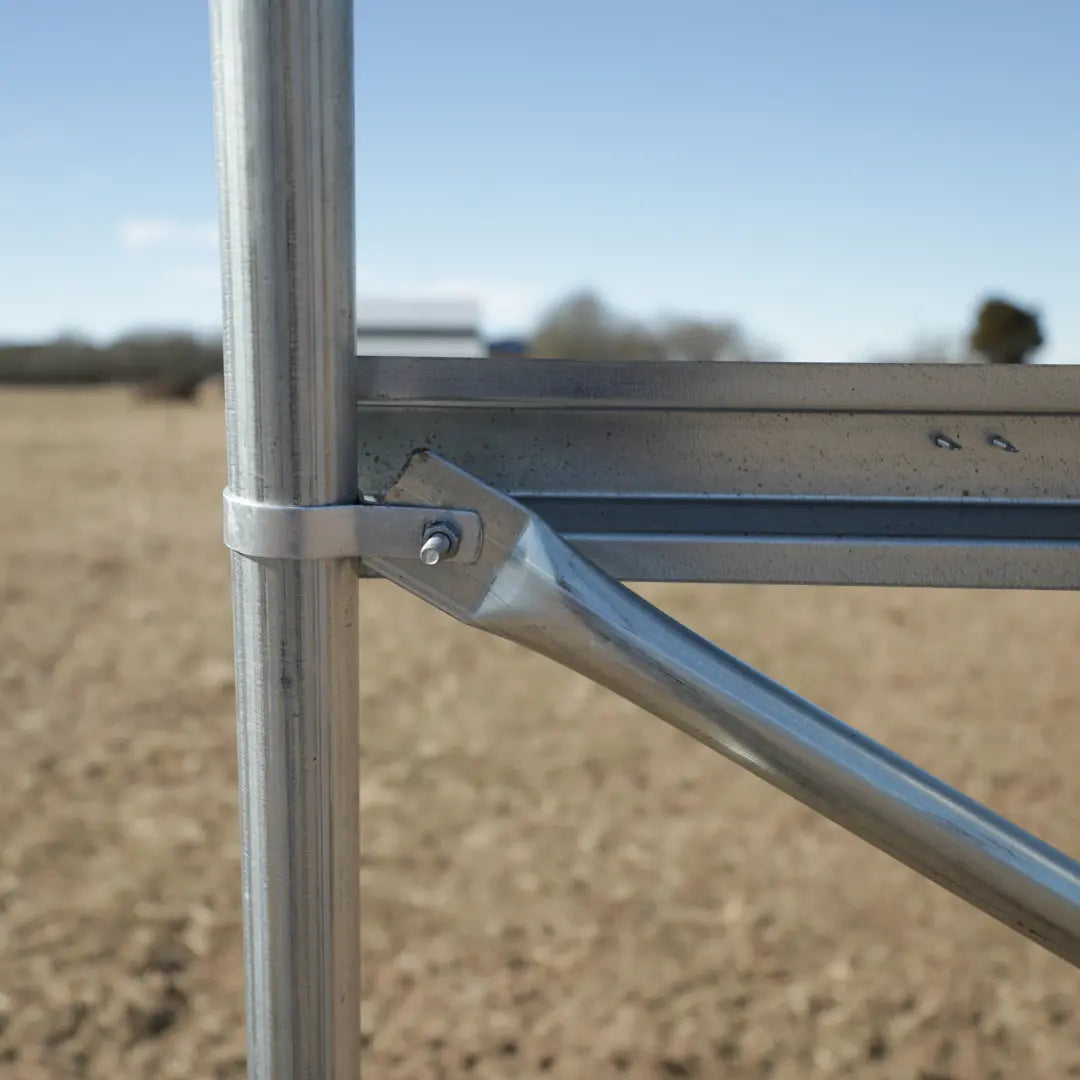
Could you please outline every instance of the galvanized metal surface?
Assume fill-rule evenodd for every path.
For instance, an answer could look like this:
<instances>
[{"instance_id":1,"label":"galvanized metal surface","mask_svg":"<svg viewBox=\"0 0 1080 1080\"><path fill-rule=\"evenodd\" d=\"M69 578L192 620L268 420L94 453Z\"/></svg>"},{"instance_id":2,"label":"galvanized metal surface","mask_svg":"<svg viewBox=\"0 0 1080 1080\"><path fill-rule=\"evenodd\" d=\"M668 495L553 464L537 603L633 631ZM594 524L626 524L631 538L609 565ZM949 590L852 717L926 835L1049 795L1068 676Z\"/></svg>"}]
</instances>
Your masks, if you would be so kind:
<instances>
[{"instance_id":1,"label":"galvanized metal surface","mask_svg":"<svg viewBox=\"0 0 1080 1080\"><path fill-rule=\"evenodd\" d=\"M436 525L452 530L455 537L452 554L448 549L443 556L474 562L479 555L481 526L477 514L466 510L442 509L435 515L430 508L366 503L315 507L274 505L243 499L226 490L223 495L224 543L234 551L257 558L294 559L336 559L378 555L386 557L419 558L430 528Z\"/></svg>"},{"instance_id":2,"label":"galvanized metal surface","mask_svg":"<svg viewBox=\"0 0 1080 1080\"><path fill-rule=\"evenodd\" d=\"M609 361L601 362L534 359L456 359L451 365L436 357L394 357L365 360L358 390L362 403L471 407L515 405L546 409L563 407L640 408L726 410L887 412L894 411L996 414L1076 412L1080 407L1080 368L1072 366L745 363Z\"/></svg>"},{"instance_id":3,"label":"galvanized metal surface","mask_svg":"<svg viewBox=\"0 0 1080 1080\"><path fill-rule=\"evenodd\" d=\"M389 494L396 500L476 507L484 526L483 548L478 563L426 566L416 561L374 560L376 570L463 621L532 648L596 680L702 742L1070 962L1080 965L1080 864L1027 833L689 631L583 559L528 509L431 454L416 455Z\"/></svg>"},{"instance_id":4,"label":"galvanized metal surface","mask_svg":"<svg viewBox=\"0 0 1080 1080\"><path fill-rule=\"evenodd\" d=\"M352 4L347 0L211 0L225 291L226 405L230 489L238 498L265 503L313 505L355 501L356 412L354 296ZM351 560L259 559L233 554L233 577L244 899L249 1075L260 1080L353 1080L358 1073L358 684L357 585Z\"/></svg>"},{"instance_id":5,"label":"galvanized metal surface","mask_svg":"<svg viewBox=\"0 0 1080 1080\"><path fill-rule=\"evenodd\" d=\"M547 517L562 536L605 570L624 580L744 581L1070 588L1080 587L1080 368L962 366L610 363L550 361L460 361L383 359L364 369L360 412L367 436L359 461L359 485L370 494L385 492L410 451L426 446Z\"/></svg>"}]
</instances>

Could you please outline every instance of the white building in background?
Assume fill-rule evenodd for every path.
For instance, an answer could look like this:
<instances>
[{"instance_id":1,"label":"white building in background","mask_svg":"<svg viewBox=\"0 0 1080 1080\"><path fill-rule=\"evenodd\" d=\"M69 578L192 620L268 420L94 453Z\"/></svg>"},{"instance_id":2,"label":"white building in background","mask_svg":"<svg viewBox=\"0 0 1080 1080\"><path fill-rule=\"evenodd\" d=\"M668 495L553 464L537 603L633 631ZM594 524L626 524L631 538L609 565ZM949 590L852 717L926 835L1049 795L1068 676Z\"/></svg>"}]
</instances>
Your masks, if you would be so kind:
<instances>
[{"instance_id":1,"label":"white building in background","mask_svg":"<svg viewBox=\"0 0 1080 1080\"><path fill-rule=\"evenodd\" d=\"M488 354L481 333L479 304L471 300L427 299L415 300L388 300L360 297L357 302L357 354L363 356L422 356L456 358L481 357Z\"/></svg>"}]
</instances>

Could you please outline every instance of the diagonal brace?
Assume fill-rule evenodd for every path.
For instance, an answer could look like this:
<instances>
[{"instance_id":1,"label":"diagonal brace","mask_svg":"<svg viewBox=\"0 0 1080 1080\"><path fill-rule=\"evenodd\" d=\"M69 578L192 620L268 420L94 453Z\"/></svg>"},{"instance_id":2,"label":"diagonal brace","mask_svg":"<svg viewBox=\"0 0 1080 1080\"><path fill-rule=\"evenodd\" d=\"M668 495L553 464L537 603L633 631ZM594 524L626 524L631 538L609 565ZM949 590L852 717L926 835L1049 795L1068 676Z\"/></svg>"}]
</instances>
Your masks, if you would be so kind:
<instances>
[{"instance_id":1,"label":"diagonal brace","mask_svg":"<svg viewBox=\"0 0 1080 1080\"><path fill-rule=\"evenodd\" d=\"M412 456L387 498L393 501L474 508L483 524L478 560L426 566L417 560L376 557L364 561L371 568L462 621L531 648L583 674L670 723L1059 956L1080 967L1080 864L696 635L585 560L527 508L433 454L422 451Z\"/></svg>"}]
</instances>

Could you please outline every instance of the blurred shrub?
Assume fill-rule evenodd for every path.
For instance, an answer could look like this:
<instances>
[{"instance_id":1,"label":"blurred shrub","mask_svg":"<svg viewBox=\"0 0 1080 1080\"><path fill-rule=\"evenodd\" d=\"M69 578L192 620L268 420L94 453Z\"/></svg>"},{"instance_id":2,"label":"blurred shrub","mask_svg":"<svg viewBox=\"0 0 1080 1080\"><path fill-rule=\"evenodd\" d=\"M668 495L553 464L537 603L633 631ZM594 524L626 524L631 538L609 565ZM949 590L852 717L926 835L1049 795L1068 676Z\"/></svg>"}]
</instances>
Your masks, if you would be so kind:
<instances>
[{"instance_id":1,"label":"blurred shrub","mask_svg":"<svg viewBox=\"0 0 1080 1080\"><path fill-rule=\"evenodd\" d=\"M926 336L916 340L907 351L870 356L869 362L878 363L909 364L962 364L978 362L981 358L967 350L966 343L943 335L937 336Z\"/></svg>"},{"instance_id":2,"label":"blurred shrub","mask_svg":"<svg viewBox=\"0 0 1080 1080\"><path fill-rule=\"evenodd\" d=\"M202 339L184 332L134 333L106 346L98 346L86 340L71 336L40 344L0 345L0 383L85 385L107 383L192 387L190 394L205 378L221 374L223 367L221 342Z\"/></svg>"}]
</instances>

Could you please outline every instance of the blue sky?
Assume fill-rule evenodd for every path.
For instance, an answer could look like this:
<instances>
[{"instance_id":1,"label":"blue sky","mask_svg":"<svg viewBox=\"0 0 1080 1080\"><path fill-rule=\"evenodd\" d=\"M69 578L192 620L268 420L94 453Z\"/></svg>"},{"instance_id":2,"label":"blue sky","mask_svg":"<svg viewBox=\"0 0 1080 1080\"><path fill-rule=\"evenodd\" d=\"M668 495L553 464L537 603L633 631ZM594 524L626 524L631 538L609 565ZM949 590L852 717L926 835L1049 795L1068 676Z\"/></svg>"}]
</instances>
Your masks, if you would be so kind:
<instances>
[{"instance_id":1,"label":"blue sky","mask_svg":"<svg viewBox=\"0 0 1080 1080\"><path fill-rule=\"evenodd\" d=\"M1044 362L1080 360L1080 5L1073 0L738 0L543 0L386 0L357 3L358 274L361 293L395 296L476 295L492 333L527 327L545 304L575 286L592 285L628 312L645 315L677 311L736 319L791 360L851 360L905 348L921 337L961 333L979 296L996 290L1041 308L1049 341ZM219 317L207 14L199 0L37 0L0 5L0 338L32 337L71 329L105 337L132 327L175 324L211 329Z\"/></svg>"}]
</instances>

